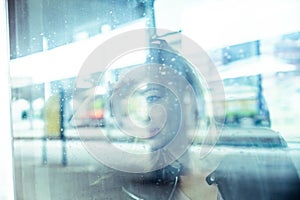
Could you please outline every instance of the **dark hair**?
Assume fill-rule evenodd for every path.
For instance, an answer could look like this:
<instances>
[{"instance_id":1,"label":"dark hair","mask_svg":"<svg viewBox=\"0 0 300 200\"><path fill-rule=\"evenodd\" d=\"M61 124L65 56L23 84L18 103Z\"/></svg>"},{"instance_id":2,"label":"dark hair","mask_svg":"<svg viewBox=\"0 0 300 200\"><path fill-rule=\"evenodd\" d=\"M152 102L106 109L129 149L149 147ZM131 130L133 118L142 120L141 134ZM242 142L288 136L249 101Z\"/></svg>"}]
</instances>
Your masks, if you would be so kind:
<instances>
[{"instance_id":1,"label":"dark hair","mask_svg":"<svg viewBox=\"0 0 300 200\"><path fill-rule=\"evenodd\" d=\"M147 58L147 63L154 63L169 67L175 71L179 75L185 78L192 88L195 95L197 104L196 107L196 115L195 117L199 120L206 120L207 124L211 123L211 117L213 117L208 115L213 111L208 111L212 108L207 104L211 103L206 101L206 95L208 95L206 91L207 89L205 85L206 84L204 79L201 75L199 71L185 58L177 51L172 48L165 40L155 39L150 42L151 46L149 50L149 54Z\"/></svg>"}]
</instances>

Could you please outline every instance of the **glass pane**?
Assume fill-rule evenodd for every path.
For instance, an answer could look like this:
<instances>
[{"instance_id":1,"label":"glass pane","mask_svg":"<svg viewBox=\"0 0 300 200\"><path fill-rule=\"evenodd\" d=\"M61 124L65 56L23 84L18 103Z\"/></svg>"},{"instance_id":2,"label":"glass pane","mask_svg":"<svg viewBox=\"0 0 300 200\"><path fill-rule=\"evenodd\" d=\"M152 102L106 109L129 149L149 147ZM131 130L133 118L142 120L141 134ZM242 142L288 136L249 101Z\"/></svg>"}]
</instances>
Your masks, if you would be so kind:
<instances>
[{"instance_id":1,"label":"glass pane","mask_svg":"<svg viewBox=\"0 0 300 200\"><path fill-rule=\"evenodd\" d=\"M80 1L8 0L10 45L11 111L12 118L15 185L16 199L208 199L300 199L299 119L300 81L299 11L300 5L299 1L246 1L242 3L228 0L207 2L190 0L182 2L175 2L170 0L154 1L130 0Z\"/></svg>"}]
</instances>

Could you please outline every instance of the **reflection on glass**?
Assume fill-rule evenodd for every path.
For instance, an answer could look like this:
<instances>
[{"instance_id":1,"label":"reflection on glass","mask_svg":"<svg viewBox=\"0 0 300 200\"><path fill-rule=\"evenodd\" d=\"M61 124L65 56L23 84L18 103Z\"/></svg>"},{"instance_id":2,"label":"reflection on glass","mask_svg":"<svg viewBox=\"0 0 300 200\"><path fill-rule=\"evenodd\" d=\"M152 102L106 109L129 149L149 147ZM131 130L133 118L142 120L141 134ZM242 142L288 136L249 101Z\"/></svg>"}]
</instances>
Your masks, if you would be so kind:
<instances>
[{"instance_id":1,"label":"reflection on glass","mask_svg":"<svg viewBox=\"0 0 300 200\"><path fill-rule=\"evenodd\" d=\"M276 36L261 37L253 30L247 30L247 37L243 37L238 29L226 29L231 35L239 38L238 43L234 42L219 41L214 32L209 33L212 49L207 50L222 76L226 98L224 103L226 107L225 126L209 155L204 158L200 156L203 149L210 149L213 142L203 145L202 137L196 137L192 144L178 159L159 170L147 173L124 173L99 162L83 142L100 146L98 150L103 151L108 158L112 157L104 141L108 140L117 148L141 155L157 151L167 144L171 145L179 127L184 127L186 132L195 131L195 127L211 127L210 114L204 107L205 98L192 102L183 81L170 75L169 86L180 90L179 94L154 82L138 84L127 100L125 96L132 85L119 83L123 75L135 69L137 63L133 63L137 58L141 63L145 62L144 54L121 59L103 77L103 82L98 80L103 74L98 72L87 75L81 88L75 88L76 74L84 59L97 42L104 40L122 29L130 29L135 22L142 20L143 26L149 12L148 1L135 0L131 1L91 1L85 2L77 1L21 1L9 1L11 61L11 108L14 143L14 163L16 199L178 199L247 199L299 199L300 156L299 151L300 87L299 58L299 31L288 33L291 29L281 24L276 27ZM213 7L216 3L202 7L198 3L187 1L184 8L172 2L154 11L166 11L158 13L156 20L172 15L167 12L170 8L183 9L174 19L170 17L165 21L186 27L193 37L202 30L207 33L210 29L203 29L200 23L194 23L190 16L199 8ZM237 19L236 27L241 24L259 24L254 15L255 10L249 10L250 15L246 18ZM131 165L141 165L148 169L159 163L163 163L160 157L150 157L147 161ZM172 46L179 46L183 44L180 37L170 35L164 38ZM112 105L113 91L117 87L124 89L123 96L116 98L116 104ZM214 31L221 27L219 14L209 10L203 14L214 13ZM288 1L282 4L293 13L293 8L299 8L297 1ZM140 78L147 80L152 74L144 71L140 76L132 76L136 81ZM173 75L187 75L181 65ZM272 5L273 2L260 4L251 2L251 8L258 8L262 5ZM261 62L266 55L271 57L271 62ZM175 151L183 149L180 143L176 143ZM206 24L211 27L210 17L205 17ZM129 131L124 135L122 131L131 129L147 131ZM158 55L151 55L147 61L151 62ZM224 5L231 7L231 1L224 1ZM83 141L79 134L85 134L87 140ZM123 156L118 162L125 162L127 157ZM182 64L177 57L173 62ZM262 9L264 13L268 14L268 9ZM120 120L116 120L116 113L120 116ZM202 37L194 41L203 41ZM162 67L160 72L166 72ZM271 20L270 24L277 24ZM185 114L179 115L182 110Z\"/></svg>"}]
</instances>

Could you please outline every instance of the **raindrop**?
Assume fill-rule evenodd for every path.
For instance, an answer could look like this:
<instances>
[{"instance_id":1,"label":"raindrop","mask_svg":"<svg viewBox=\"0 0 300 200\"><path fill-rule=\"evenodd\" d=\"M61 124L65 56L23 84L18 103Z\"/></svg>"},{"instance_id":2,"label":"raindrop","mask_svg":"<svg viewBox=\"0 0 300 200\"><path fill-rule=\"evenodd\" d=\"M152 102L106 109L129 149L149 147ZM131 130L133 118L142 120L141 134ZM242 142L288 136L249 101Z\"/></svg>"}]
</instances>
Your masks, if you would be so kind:
<instances>
[{"instance_id":1,"label":"raindrop","mask_svg":"<svg viewBox=\"0 0 300 200\"><path fill-rule=\"evenodd\" d=\"M172 62L176 61L176 58L173 57L171 60Z\"/></svg>"}]
</instances>

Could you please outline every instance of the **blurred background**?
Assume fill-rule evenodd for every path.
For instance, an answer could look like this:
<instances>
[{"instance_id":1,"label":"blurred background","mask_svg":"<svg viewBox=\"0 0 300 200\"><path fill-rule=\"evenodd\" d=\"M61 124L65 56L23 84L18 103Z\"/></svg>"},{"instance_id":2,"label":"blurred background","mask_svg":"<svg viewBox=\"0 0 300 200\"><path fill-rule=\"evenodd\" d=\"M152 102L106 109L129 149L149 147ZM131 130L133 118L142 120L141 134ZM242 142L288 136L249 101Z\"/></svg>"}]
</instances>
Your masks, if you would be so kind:
<instances>
[{"instance_id":1,"label":"blurred background","mask_svg":"<svg viewBox=\"0 0 300 200\"><path fill-rule=\"evenodd\" d=\"M97 129L104 130L114 142L129 148L133 141L123 136L115 125L108 100L113 86L122 72L146 60L146 54L142 53L117 62L100 84L94 101L79 118L76 125L72 120L75 111L73 95L77 76L85 60L92 51L102 43L113 36L129 30L151 27L163 28L172 31L170 36L161 37L168 41L170 45L176 47L184 45L179 33L189 37L204 49L215 65L222 79L225 93L225 126L235 128L255 128L259 127L270 128L280 133L280 137L288 144L288 153L291 157L299 174L300 170L300 103L300 4L298 0L276 1L267 0L259 1L215 0L211 1L199 0L176 1L172 0L101 0L84 1L74 0L37 0L7 0L7 8L9 39L9 54L11 122L12 127L15 199L121 199L113 192L117 185L114 181L108 184L101 181L111 170L92 157L82 145L78 132L83 130L95 140L102 140L97 137ZM100 71L85 77L83 87L76 90L85 100L92 85L97 85L102 72ZM238 146L239 139L236 143L225 149L230 151ZM138 110L137 104L133 101L130 110ZM197 153L190 150L195 159Z\"/></svg>"}]
</instances>

